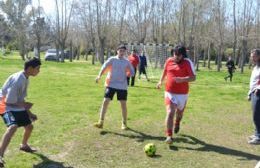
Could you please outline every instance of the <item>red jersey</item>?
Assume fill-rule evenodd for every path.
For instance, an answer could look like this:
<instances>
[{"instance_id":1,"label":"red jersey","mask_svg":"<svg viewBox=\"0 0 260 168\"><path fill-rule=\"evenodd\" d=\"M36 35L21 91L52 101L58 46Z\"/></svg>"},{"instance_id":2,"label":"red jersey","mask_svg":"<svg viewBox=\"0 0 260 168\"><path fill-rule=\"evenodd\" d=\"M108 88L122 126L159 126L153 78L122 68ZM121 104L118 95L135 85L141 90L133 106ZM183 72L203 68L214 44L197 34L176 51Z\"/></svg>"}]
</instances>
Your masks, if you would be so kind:
<instances>
[{"instance_id":1,"label":"red jersey","mask_svg":"<svg viewBox=\"0 0 260 168\"><path fill-rule=\"evenodd\" d=\"M164 71L166 74L166 83L165 90L168 92L178 94L188 94L189 90L189 84L188 82L178 83L175 82L174 77L180 77L195 76L195 72L193 64L190 59L185 58L179 63L175 63L172 57L170 58L168 58L164 66Z\"/></svg>"},{"instance_id":2,"label":"red jersey","mask_svg":"<svg viewBox=\"0 0 260 168\"><path fill-rule=\"evenodd\" d=\"M132 55L128 56L128 59L133 66L135 69L139 63L139 57L135 54L130 54Z\"/></svg>"}]
</instances>

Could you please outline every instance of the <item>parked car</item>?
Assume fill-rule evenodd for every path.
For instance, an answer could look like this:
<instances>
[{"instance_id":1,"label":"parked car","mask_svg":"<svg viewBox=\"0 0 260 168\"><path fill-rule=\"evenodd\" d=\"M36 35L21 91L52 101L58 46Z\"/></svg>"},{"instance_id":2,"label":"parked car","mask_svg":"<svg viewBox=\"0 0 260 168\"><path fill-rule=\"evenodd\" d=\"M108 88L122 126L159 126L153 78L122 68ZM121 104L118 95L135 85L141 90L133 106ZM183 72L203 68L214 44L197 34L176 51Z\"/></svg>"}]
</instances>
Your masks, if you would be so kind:
<instances>
[{"instance_id":1,"label":"parked car","mask_svg":"<svg viewBox=\"0 0 260 168\"><path fill-rule=\"evenodd\" d=\"M59 56L57 57L56 53L56 49L48 49L45 54L45 61L57 61L58 60L61 53L59 50Z\"/></svg>"}]
</instances>

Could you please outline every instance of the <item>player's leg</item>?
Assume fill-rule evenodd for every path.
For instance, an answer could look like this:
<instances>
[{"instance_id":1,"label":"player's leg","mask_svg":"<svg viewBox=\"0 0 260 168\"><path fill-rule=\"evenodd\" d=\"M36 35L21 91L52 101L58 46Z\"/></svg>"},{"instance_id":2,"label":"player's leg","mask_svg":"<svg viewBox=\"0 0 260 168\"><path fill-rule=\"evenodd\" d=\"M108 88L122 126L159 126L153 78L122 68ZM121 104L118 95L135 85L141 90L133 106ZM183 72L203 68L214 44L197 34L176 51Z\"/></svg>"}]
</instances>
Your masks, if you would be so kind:
<instances>
[{"instance_id":1,"label":"player's leg","mask_svg":"<svg viewBox=\"0 0 260 168\"><path fill-rule=\"evenodd\" d=\"M251 139L247 142L250 144L260 144L260 93L257 94L259 95L255 95L253 92L251 96L251 97L253 113L253 119L255 127L255 136Z\"/></svg>"},{"instance_id":2,"label":"player's leg","mask_svg":"<svg viewBox=\"0 0 260 168\"><path fill-rule=\"evenodd\" d=\"M11 140L11 139L15 133L18 127L17 125L10 125L7 129L3 136L1 141L0 152L0 156L3 157L4 155L4 153L9 144Z\"/></svg>"},{"instance_id":3,"label":"player's leg","mask_svg":"<svg viewBox=\"0 0 260 168\"><path fill-rule=\"evenodd\" d=\"M127 110L127 90L118 90L117 93L117 98L120 102L122 111L122 122L121 129L126 130L128 128L127 125L127 113L128 115Z\"/></svg>"},{"instance_id":4,"label":"player's leg","mask_svg":"<svg viewBox=\"0 0 260 168\"><path fill-rule=\"evenodd\" d=\"M173 127L173 122L174 116L176 109L177 108L175 104L171 103L170 103L166 105L166 116L165 120L166 130L166 137L167 135L165 142L169 144L171 144L173 141L172 137Z\"/></svg>"},{"instance_id":5,"label":"player's leg","mask_svg":"<svg viewBox=\"0 0 260 168\"><path fill-rule=\"evenodd\" d=\"M3 167L4 167L4 163L5 163L3 159L5 151L9 144L18 127L18 125L17 125L15 117L14 117L12 112L5 112L2 117L3 117L3 119L8 128L6 130L2 137L1 143L0 146L0 166Z\"/></svg>"},{"instance_id":6,"label":"player's leg","mask_svg":"<svg viewBox=\"0 0 260 168\"><path fill-rule=\"evenodd\" d=\"M180 123L182 119L184 110L185 109L181 110L177 109L176 112L176 114L174 126L174 133L178 134L177 133L179 132L180 128Z\"/></svg>"},{"instance_id":7,"label":"player's leg","mask_svg":"<svg viewBox=\"0 0 260 168\"><path fill-rule=\"evenodd\" d=\"M231 68L230 73L229 77L230 75L230 80L232 83L233 74L233 70Z\"/></svg>"},{"instance_id":8,"label":"player's leg","mask_svg":"<svg viewBox=\"0 0 260 168\"><path fill-rule=\"evenodd\" d=\"M135 78L137 69L135 67L134 70L134 74L131 78L131 86L134 86L135 82Z\"/></svg>"},{"instance_id":9,"label":"player's leg","mask_svg":"<svg viewBox=\"0 0 260 168\"><path fill-rule=\"evenodd\" d=\"M100 113L99 121L96 123L94 123L94 126L98 128L103 128L104 121L106 112L107 112L107 109L110 102L112 100L115 93L115 89L107 87L105 90L104 98L101 106Z\"/></svg>"},{"instance_id":10,"label":"player's leg","mask_svg":"<svg viewBox=\"0 0 260 168\"><path fill-rule=\"evenodd\" d=\"M186 95L188 94L184 95L180 94L182 95L175 95L176 100L177 98L178 105L176 111L176 116L174 126L174 133L178 133L180 129L180 124L183 117L183 115L186 105L188 99L188 95Z\"/></svg>"},{"instance_id":11,"label":"player's leg","mask_svg":"<svg viewBox=\"0 0 260 168\"><path fill-rule=\"evenodd\" d=\"M141 79L142 69L143 68L139 67L139 74L138 78Z\"/></svg>"},{"instance_id":12,"label":"player's leg","mask_svg":"<svg viewBox=\"0 0 260 168\"><path fill-rule=\"evenodd\" d=\"M123 130L127 129L127 101L122 100L120 101L122 112L122 124L121 129L123 129Z\"/></svg>"},{"instance_id":13,"label":"player's leg","mask_svg":"<svg viewBox=\"0 0 260 168\"><path fill-rule=\"evenodd\" d=\"M150 81L147 75L147 73L145 68L144 66L143 73L145 76L147 81Z\"/></svg>"},{"instance_id":14,"label":"player's leg","mask_svg":"<svg viewBox=\"0 0 260 168\"><path fill-rule=\"evenodd\" d=\"M27 152L35 152L36 150L31 148L28 143L28 141L30 137L33 130L33 125L31 124L24 126L24 133L22 143L20 147L20 150Z\"/></svg>"}]
</instances>

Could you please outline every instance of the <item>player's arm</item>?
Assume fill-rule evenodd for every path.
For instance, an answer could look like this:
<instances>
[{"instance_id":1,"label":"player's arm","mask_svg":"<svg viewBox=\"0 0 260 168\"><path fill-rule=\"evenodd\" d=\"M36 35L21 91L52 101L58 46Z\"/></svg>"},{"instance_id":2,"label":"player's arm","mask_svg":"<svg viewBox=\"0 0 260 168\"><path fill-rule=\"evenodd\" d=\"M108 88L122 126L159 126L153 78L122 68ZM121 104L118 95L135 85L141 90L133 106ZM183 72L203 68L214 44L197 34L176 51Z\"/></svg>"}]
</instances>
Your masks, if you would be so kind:
<instances>
[{"instance_id":1,"label":"player's arm","mask_svg":"<svg viewBox=\"0 0 260 168\"><path fill-rule=\"evenodd\" d=\"M135 72L132 64L128 61L128 65L127 70L130 70L130 76L134 76Z\"/></svg>"},{"instance_id":2,"label":"player's arm","mask_svg":"<svg viewBox=\"0 0 260 168\"><path fill-rule=\"evenodd\" d=\"M166 63L165 63L163 72L158 83L156 87L158 89L160 89L163 82L166 76Z\"/></svg>"},{"instance_id":3,"label":"player's arm","mask_svg":"<svg viewBox=\"0 0 260 168\"><path fill-rule=\"evenodd\" d=\"M108 67L109 66L112 64L112 59L108 59L102 66L100 71L98 75L99 76L97 76L95 81L96 81L97 84L98 82L99 81L101 77L104 73Z\"/></svg>"},{"instance_id":4,"label":"player's arm","mask_svg":"<svg viewBox=\"0 0 260 168\"><path fill-rule=\"evenodd\" d=\"M190 82L195 81L196 80L196 76L194 74L193 76L179 77L175 77L174 79L176 83Z\"/></svg>"},{"instance_id":5,"label":"player's arm","mask_svg":"<svg viewBox=\"0 0 260 168\"><path fill-rule=\"evenodd\" d=\"M29 110L27 110L27 112L29 116L32 121L36 121L38 119L36 114L33 113Z\"/></svg>"}]
</instances>

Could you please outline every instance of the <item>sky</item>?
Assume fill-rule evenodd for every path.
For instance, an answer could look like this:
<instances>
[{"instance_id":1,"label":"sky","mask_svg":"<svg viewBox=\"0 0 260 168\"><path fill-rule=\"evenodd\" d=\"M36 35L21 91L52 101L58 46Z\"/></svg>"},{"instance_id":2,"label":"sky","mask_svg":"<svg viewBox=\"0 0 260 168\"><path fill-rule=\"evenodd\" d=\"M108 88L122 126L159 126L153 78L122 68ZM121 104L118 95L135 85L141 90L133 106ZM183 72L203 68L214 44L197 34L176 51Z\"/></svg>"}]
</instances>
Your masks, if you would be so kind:
<instances>
[{"instance_id":1,"label":"sky","mask_svg":"<svg viewBox=\"0 0 260 168\"><path fill-rule=\"evenodd\" d=\"M53 0L39 0L40 2L40 6L42 6L44 10L47 15L52 15L50 14L54 13L55 9L55 1ZM38 0L32 0L32 5L36 7L39 5L38 2Z\"/></svg>"}]
</instances>

